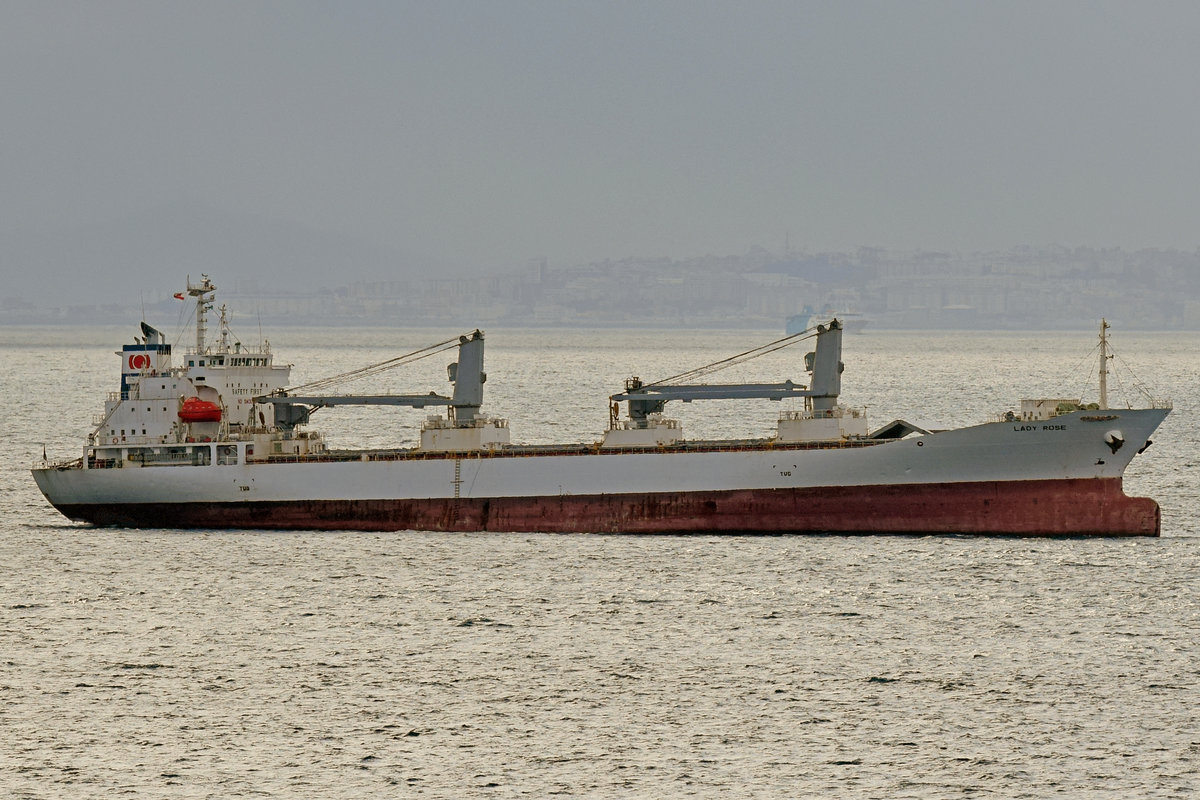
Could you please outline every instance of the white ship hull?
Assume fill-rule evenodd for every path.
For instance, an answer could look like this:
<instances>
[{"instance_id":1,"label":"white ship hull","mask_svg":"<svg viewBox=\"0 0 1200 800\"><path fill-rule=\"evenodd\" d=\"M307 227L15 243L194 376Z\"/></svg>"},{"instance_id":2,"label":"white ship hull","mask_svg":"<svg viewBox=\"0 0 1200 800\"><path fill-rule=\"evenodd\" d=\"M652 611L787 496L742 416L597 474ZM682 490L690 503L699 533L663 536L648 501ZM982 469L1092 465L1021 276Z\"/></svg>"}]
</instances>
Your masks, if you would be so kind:
<instances>
[{"instance_id":1,"label":"white ship hull","mask_svg":"<svg viewBox=\"0 0 1200 800\"><path fill-rule=\"evenodd\" d=\"M1168 412L1164 408L1070 413L1049 420L1000 422L897 440L777 445L766 443L694 443L646 451L609 451L580 446L556 448L508 448L494 452L354 454L353 461L331 454L286 461L197 466L124 466L120 468L43 468L33 472L44 495L68 517L93 523L166 527L507 530L670 532L711 531L808 532L948 532L1068 535L1157 535L1158 509L1154 501L1125 498L1120 488L1124 470Z\"/></svg>"}]
</instances>

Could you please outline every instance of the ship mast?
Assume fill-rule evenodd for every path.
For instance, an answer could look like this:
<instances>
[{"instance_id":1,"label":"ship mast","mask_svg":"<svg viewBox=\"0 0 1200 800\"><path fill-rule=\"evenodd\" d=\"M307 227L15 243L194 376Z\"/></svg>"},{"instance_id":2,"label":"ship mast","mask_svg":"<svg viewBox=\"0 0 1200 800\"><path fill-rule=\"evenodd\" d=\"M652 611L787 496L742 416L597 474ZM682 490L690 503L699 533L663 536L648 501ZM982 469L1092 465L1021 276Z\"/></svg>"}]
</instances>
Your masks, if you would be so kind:
<instances>
[{"instance_id":1,"label":"ship mast","mask_svg":"<svg viewBox=\"0 0 1200 800\"><path fill-rule=\"evenodd\" d=\"M214 294L217 288L211 281L208 275L202 273L200 284L192 284L189 277L187 285L188 294L196 298L196 351L199 355L205 352L206 320L206 311L212 307L210 295Z\"/></svg>"},{"instance_id":2,"label":"ship mast","mask_svg":"<svg viewBox=\"0 0 1200 800\"><path fill-rule=\"evenodd\" d=\"M1100 333L1100 355L1099 378L1099 405L1100 409L1108 409L1107 387L1108 361L1111 357L1108 353L1108 344L1107 331L1110 327L1105 319L1102 318Z\"/></svg>"},{"instance_id":3,"label":"ship mast","mask_svg":"<svg viewBox=\"0 0 1200 800\"><path fill-rule=\"evenodd\" d=\"M230 331L229 332L227 310L225 303L219 309L220 341L220 345L219 352L228 352L229 348L228 344Z\"/></svg>"}]
</instances>

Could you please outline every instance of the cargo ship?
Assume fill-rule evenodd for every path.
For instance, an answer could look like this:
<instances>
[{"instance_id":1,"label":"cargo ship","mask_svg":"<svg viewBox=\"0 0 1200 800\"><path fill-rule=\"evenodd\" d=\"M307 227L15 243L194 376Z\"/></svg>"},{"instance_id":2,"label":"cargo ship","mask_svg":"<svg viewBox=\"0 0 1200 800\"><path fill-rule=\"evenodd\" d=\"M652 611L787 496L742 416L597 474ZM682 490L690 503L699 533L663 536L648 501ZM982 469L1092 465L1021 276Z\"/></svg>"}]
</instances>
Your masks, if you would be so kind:
<instances>
[{"instance_id":1,"label":"cargo ship","mask_svg":"<svg viewBox=\"0 0 1200 800\"><path fill-rule=\"evenodd\" d=\"M871 429L865 411L841 405L842 325L837 319L695 371L647 384L634 377L609 398L610 424L593 442L531 446L512 442L507 420L483 413L484 335L478 330L387 361L302 386L289 386L290 366L276 363L269 344L247 347L230 339L222 306L218 335L208 340L206 314L213 310L216 286L206 276L175 297L195 301L196 342L176 359L162 332L143 322L134 343L122 346L120 389L109 394L79 457L35 463L32 475L48 501L69 519L101 526L189 529L554 532L656 534L830 533L835 534L963 534L1041 536L1155 536L1162 521L1156 501L1124 494L1123 473L1171 409L1169 403L1152 402L1145 408L1107 408L1107 324L1101 324L1100 402L1083 405L1077 397L1028 400L980 425L943 430L898 419ZM431 408L415 442L393 448L349 451L330 448L309 423L314 410L348 404ZM665 413L668 402L794 398L767 439L693 440ZM457 355L448 368L450 394L329 395L327 386L445 352ZM750 384L694 383L715 368L798 343L810 343L803 381Z\"/></svg>"}]
</instances>

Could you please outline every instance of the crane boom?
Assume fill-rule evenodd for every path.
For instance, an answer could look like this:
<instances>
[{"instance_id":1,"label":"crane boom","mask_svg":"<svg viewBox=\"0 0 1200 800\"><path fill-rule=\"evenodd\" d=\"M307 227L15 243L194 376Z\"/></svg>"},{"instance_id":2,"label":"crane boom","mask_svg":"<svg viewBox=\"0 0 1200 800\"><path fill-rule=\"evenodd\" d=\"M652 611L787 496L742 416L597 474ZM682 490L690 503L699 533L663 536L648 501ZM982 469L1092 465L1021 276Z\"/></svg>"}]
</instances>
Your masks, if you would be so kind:
<instances>
[{"instance_id":1,"label":"crane boom","mask_svg":"<svg viewBox=\"0 0 1200 800\"><path fill-rule=\"evenodd\" d=\"M469 424L478 417L483 398L483 384L487 377L483 371L484 335L479 329L471 333L460 336L458 340L458 361L448 365L448 376L454 387L453 397L448 397L431 392L427 394L341 395L292 395L283 390L278 393L254 398L255 402L275 405L275 424L288 428L307 423L311 413L319 408L346 405L406 406L416 408L431 406L449 406L451 418L460 424Z\"/></svg>"},{"instance_id":2,"label":"crane boom","mask_svg":"<svg viewBox=\"0 0 1200 800\"><path fill-rule=\"evenodd\" d=\"M827 410L836 408L840 387L840 376L843 366L840 360L842 325L836 318L828 323L817 327L815 352L806 356L806 363L812 376L809 388L788 380L782 383L704 384L644 384L637 378L626 380L626 391L609 396L613 403L628 401L630 420L644 422L649 414L662 412L667 402L673 400L683 401L756 398L778 400L790 397L810 398L814 410Z\"/></svg>"}]
</instances>

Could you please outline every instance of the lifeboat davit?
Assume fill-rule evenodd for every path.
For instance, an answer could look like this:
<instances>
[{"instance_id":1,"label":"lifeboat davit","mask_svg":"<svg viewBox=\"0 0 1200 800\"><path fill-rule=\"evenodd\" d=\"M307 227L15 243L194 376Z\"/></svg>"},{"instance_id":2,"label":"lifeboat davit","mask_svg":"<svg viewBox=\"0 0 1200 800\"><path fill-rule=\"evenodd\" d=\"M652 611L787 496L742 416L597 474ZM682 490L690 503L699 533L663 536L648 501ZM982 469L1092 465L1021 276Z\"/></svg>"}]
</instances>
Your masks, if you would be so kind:
<instances>
[{"instance_id":1,"label":"lifeboat davit","mask_svg":"<svg viewBox=\"0 0 1200 800\"><path fill-rule=\"evenodd\" d=\"M184 401L178 413L179 418L183 421L188 423L201 422L218 422L221 418L221 409L216 404L193 396Z\"/></svg>"}]
</instances>

